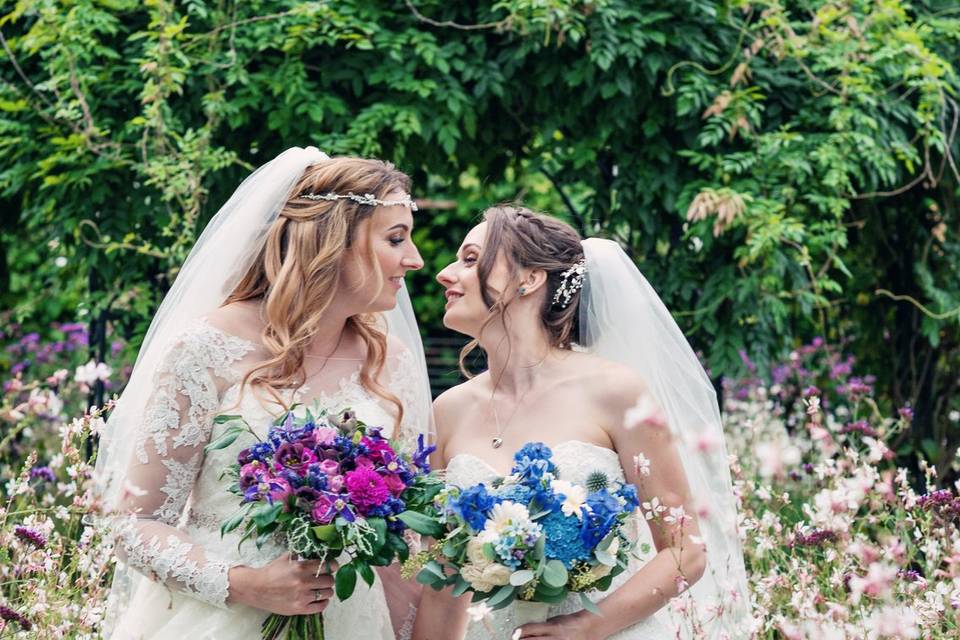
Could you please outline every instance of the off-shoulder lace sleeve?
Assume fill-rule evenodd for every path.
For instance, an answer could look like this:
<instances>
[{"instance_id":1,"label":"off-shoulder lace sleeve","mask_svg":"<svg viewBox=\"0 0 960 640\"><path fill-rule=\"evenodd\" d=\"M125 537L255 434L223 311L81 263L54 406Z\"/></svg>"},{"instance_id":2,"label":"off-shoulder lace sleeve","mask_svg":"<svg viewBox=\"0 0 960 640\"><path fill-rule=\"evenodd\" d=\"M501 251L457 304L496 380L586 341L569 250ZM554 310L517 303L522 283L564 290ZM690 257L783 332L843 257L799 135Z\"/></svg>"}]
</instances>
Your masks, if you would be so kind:
<instances>
[{"instance_id":1,"label":"off-shoulder lace sleeve","mask_svg":"<svg viewBox=\"0 0 960 640\"><path fill-rule=\"evenodd\" d=\"M238 380L239 375L231 366L254 347L249 342L222 332L201 320L188 328L173 343L154 375L152 394L147 403L134 447L135 452L127 472L127 485L116 532L118 553L127 564L151 578L213 605L225 607L228 594L228 566L212 558L177 527L203 461L203 448L208 443L223 389Z\"/></svg>"},{"instance_id":2,"label":"off-shoulder lace sleeve","mask_svg":"<svg viewBox=\"0 0 960 640\"><path fill-rule=\"evenodd\" d=\"M404 346L391 353L388 363L388 387L391 392L397 395L403 405L404 411L397 437L404 451L416 449L418 435L423 434L427 437L432 431L432 420L431 399L428 379L413 354Z\"/></svg>"}]
</instances>

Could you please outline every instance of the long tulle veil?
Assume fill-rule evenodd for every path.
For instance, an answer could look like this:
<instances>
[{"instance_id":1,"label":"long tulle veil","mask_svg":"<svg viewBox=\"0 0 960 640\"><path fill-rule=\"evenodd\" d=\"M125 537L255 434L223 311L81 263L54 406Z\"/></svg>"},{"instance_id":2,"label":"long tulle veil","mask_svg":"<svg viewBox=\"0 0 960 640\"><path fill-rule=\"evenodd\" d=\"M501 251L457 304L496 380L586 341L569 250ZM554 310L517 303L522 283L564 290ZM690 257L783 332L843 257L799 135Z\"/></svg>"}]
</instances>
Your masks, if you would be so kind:
<instances>
[{"instance_id":1,"label":"long tulle veil","mask_svg":"<svg viewBox=\"0 0 960 640\"><path fill-rule=\"evenodd\" d=\"M703 577L684 597L692 607L685 617L666 611L681 628L681 637L745 638L750 636L749 594L737 526L737 509L732 487L720 415L714 388L695 354L671 315L649 283L619 246L613 241L592 238L583 241L586 263L586 274L580 300L580 345L590 352L633 368L643 377L666 414L681 456L693 496L697 503L700 529L707 551L708 567ZM695 631L694 618L702 627Z\"/></svg>"},{"instance_id":2,"label":"long tulle veil","mask_svg":"<svg viewBox=\"0 0 960 640\"><path fill-rule=\"evenodd\" d=\"M295 147L286 150L248 176L207 225L191 251L154 317L146 334L130 378L109 418L101 436L96 467L96 477L102 502L108 510L116 505L124 490L126 470L134 452L135 435L151 392L155 374L170 343L189 322L210 313L222 305L261 251L269 228L290 196L293 188L307 167L330 158L315 147ZM408 407L416 415L424 416L420 429L429 437L431 429L430 394L422 344L408 293L403 289L399 292L397 307L383 315L388 334L402 342L411 353L417 366L417 380L410 382L417 388L416 407ZM115 574L109 610L123 610L134 576L132 570L118 566Z\"/></svg>"}]
</instances>

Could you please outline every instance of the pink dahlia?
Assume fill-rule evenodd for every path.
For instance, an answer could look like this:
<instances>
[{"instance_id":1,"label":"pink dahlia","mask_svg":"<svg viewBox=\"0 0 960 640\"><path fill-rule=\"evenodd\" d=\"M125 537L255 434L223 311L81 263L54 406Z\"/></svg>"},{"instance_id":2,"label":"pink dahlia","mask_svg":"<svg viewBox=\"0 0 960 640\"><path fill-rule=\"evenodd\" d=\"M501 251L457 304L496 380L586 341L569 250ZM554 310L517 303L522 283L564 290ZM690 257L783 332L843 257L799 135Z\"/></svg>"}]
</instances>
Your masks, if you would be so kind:
<instances>
[{"instance_id":1,"label":"pink dahlia","mask_svg":"<svg viewBox=\"0 0 960 640\"><path fill-rule=\"evenodd\" d=\"M367 467L359 467L345 475L345 484L352 503L362 515L366 515L369 510L384 503L390 496L390 491L384 480L374 469Z\"/></svg>"}]
</instances>

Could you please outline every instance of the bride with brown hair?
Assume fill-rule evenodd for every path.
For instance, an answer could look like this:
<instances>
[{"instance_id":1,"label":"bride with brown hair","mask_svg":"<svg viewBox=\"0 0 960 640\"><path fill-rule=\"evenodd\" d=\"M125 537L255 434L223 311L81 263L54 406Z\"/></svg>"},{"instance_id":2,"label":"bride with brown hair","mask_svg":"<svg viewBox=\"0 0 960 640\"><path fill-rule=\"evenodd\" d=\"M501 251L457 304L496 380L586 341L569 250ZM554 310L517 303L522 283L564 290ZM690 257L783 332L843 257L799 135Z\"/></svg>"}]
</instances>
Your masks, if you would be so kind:
<instances>
[{"instance_id":1,"label":"bride with brown hair","mask_svg":"<svg viewBox=\"0 0 960 640\"><path fill-rule=\"evenodd\" d=\"M472 338L463 354L478 346L485 351L489 368L437 398L434 404L437 434L434 468L446 468L446 482L464 488L508 475L516 453L529 443L543 443L552 453L559 480L586 488L596 474L615 485L634 485L642 507L634 522L638 554L605 592L589 592L602 615L587 612L577 594L553 606L539 608L545 620L524 619L536 607L516 601L492 611L480 604L467 619L468 597L453 598L449 591L425 590L414 630L416 640L543 638L557 640L666 640L676 638L749 638L748 591L736 525L736 513L714 388L689 345L651 286L615 242L593 238L582 240L573 228L559 220L522 207L504 206L491 208L463 240L455 261L437 274L447 300L444 325ZM506 587L510 570L505 567L485 589Z\"/></svg>"},{"instance_id":2,"label":"bride with brown hair","mask_svg":"<svg viewBox=\"0 0 960 640\"><path fill-rule=\"evenodd\" d=\"M293 615L323 612L327 640L363 637L387 640L407 634L418 595L416 586L401 581L395 568L383 569L371 588L361 583L347 602L332 601L332 578L320 562L292 558L278 540L240 543L239 530L221 535L219 525L236 511L237 503L221 473L254 438L242 437L228 447L204 455L204 447L224 429L213 420L220 413L240 414L263 437L271 420L295 404L318 404L331 412L352 408L365 423L380 426L409 446L429 428L429 392L420 341L404 285L404 275L424 264L411 238L414 220L409 178L385 162L354 158L330 158L313 148L286 150L247 179L206 227L151 324L129 382L103 433L98 468L106 505L112 508L119 563L112 592L107 635L116 638L260 638L260 625L269 613Z\"/></svg>"}]
</instances>

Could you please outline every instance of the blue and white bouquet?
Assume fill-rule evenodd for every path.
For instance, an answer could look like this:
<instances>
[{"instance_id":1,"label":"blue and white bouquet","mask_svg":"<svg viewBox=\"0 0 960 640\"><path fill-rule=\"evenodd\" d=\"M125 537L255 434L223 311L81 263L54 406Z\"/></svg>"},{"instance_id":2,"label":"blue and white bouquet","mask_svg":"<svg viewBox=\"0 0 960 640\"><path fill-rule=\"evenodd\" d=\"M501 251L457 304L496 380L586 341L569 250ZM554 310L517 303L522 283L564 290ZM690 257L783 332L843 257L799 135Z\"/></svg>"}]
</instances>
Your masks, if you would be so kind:
<instances>
[{"instance_id":1,"label":"blue and white bouquet","mask_svg":"<svg viewBox=\"0 0 960 640\"><path fill-rule=\"evenodd\" d=\"M639 503L634 485L616 483L599 471L590 474L584 487L564 480L552 457L552 451L542 443L528 443L515 454L511 475L465 488L447 487L434 499L438 518L447 528L437 543L438 550L417 575L418 581L439 590L452 584L455 597L471 591L473 602L485 601L491 609L503 608L515 600L555 604L564 601L570 593L580 593L584 609L599 612L585 592L608 589L614 577L626 568L633 541L626 524Z\"/></svg>"}]
</instances>

